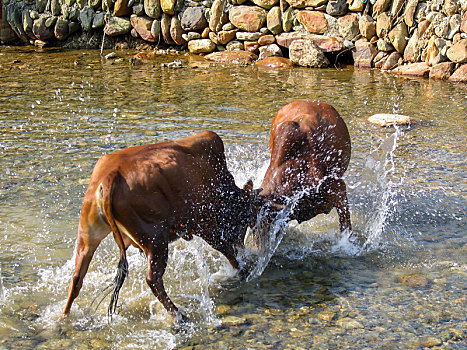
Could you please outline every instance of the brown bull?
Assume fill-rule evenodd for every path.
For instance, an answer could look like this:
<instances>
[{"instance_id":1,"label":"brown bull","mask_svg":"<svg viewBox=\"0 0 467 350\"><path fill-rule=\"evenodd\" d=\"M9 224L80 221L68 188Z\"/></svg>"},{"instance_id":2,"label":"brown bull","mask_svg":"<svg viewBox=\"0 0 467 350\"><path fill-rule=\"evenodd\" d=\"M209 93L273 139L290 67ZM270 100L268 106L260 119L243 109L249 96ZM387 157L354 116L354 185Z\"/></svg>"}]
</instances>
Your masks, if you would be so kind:
<instances>
[{"instance_id":1,"label":"brown bull","mask_svg":"<svg viewBox=\"0 0 467 350\"><path fill-rule=\"evenodd\" d=\"M271 161L261 185L262 191L260 195L265 196L280 205L288 203L294 198L295 202L290 218L301 222L306 221L322 213L329 213L333 207L337 208L339 218L340 230L351 229L350 215L345 182L341 179L348 166L351 154L351 143L349 133L345 123L336 110L331 106L325 103L309 101L295 101L286 105L279 110L273 119L270 140Z\"/></svg>"},{"instance_id":2,"label":"brown bull","mask_svg":"<svg viewBox=\"0 0 467 350\"><path fill-rule=\"evenodd\" d=\"M247 226L256 218L256 195L251 193L251 188L242 190L236 186L233 177L227 168L223 143L217 134L205 131L193 136L174 141L128 148L103 156L95 166L83 202L79 222L75 271L69 289L68 298L63 314L69 313L72 303L79 293L90 262L98 245L111 231L120 249L120 261L113 294L109 308L109 313L115 312L119 291L128 272L126 251L130 244L142 250L147 258L147 282L154 294L171 314L178 315L178 310L165 291L163 282L168 256L168 243L182 237L188 240L197 235L225 256L234 268L238 269L244 277L247 271L240 266L236 258L237 248L242 245Z\"/></svg>"}]
</instances>

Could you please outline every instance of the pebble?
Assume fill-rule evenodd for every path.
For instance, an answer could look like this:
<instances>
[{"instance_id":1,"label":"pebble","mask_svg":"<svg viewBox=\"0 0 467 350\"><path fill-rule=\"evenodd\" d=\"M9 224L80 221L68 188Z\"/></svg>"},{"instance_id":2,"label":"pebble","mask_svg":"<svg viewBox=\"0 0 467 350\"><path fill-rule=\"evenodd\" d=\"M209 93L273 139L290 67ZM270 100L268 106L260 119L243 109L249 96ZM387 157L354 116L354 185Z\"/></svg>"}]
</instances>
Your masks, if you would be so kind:
<instances>
[{"instance_id":1,"label":"pebble","mask_svg":"<svg viewBox=\"0 0 467 350\"><path fill-rule=\"evenodd\" d=\"M105 59L110 60L108 59L113 59L117 58L117 56L115 52L112 52L110 53L106 55L105 54Z\"/></svg>"},{"instance_id":2,"label":"pebble","mask_svg":"<svg viewBox=\"0 0 467 350\"><path fill-rule=\"evenodd\" d=\"M247 323L247 321L245 318L241 317L232 316L228 316L222 319L222 324L228 326L235 326L242 325Z\"/></svg>"}]
</instances>

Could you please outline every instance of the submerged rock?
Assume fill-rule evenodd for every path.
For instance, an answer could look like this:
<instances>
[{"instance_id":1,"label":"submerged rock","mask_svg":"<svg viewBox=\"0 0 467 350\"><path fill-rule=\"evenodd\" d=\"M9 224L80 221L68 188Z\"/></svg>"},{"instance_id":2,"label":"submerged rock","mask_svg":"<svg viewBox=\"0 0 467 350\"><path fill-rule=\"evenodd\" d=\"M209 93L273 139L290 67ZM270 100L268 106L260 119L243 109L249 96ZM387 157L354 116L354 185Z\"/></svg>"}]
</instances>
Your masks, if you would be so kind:
<instances>
[{"instance_id":1,"label":"submerged rock","mask_svg":"<svg viewBox=\"0 0 467 350\"><path fill-rule=\"evenodd\" d=\"M216 62L221 63L247 64L252 64L257 57L256 55L250 52L245 51L241 50L234 50L236 51L231 51L215 52L205 56L205 59Z\"/></svg>"},{"instance_id":2,"label":"submerged rock","mask_svg":"<svg viewBox=\"0 0 467 350\"><path fill-rule=\"evenodd\" d=\"M274 56L270 56L256 62L256 65L263 67L278 68L290 68L294 66L293 62L287 58Z\"/></svg>"},{"instance_id":3,"label":"submerged rock","mask_svg":"<svg viewBox=\"0 0 467 350\"><path fill-rule=\"evenodd\" d=\"M404 285L412 287L421 287L421 288L425 287L428 283L428 279L425 277L419 274L411 274L401 278L401 281Z\"/></svg>"},{"instance_id":4,"label":"submerged rock","mask_svg":"<svg viewBox=\"0 0 467 350\"><path fill-rule=\"evenodd\" d=\"M383 127L391 126L396 125L408 125L413 123L413 121L409 116L396 114L376 114L369 117L368 120L370 123Z\"/></svg>"},{"instance_id":5,"label":"submerged rock","mask_svg":"<svg viewBox=\"0 0 467 350\"><path fill-rule=\"evenodd\" d=\"M420 63L416 63L400 66L393 70L391 72L395 74L405 75L409 76L428 77L430 70L430 68L426 63L422 62Z\"/></svg>"}]
</instances>

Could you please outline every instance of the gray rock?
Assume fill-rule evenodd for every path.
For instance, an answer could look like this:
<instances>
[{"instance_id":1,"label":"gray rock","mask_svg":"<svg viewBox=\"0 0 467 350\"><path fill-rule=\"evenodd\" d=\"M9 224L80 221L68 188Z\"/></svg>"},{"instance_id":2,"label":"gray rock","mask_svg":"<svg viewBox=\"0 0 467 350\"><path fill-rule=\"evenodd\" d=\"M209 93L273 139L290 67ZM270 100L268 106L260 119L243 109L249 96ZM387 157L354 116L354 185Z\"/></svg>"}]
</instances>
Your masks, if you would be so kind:
<instances>
[{"instance_id":1,"label":"gray rock","mask_svg":"<svg viewBox=\"0 0 467 350\"><path fill-rule=\"evenodd\" d=\"M105 13L103 12L97 12L99 13L95 13L92 23L92 28L95 29L103 27L105 24Z\"/></svg>"},{"instance_id":2,"label":"gray rock","mask_svg":"<svg viewBox=\"0 0 467 350\"><path fill-rule=\"evenodd\" d=\"M22 12L20 8L16 6L15 7L15 3L10 3L9 5L4 7L4 10L6 10L6 18L8 23L11 27L11 28L15 33L22 41L27 42L28 38L24 30L22 20Z\"/></svg>"},{"instance_id":3,"label":"gray rock","mask_svg":"<svg viewBox=\"0 0 467 350\"><path fill-rule=\"evenodd\" d=\"M112 36L116 36L125 34L129 33L131 29L131 25L129 20L125 18L112 16L107 23L104 28L104 33L107 35Z\"/></svg>"},{"instance_id":4,"label":"gray rock","mask_svg":"<svg viewBox=\"0 0 467 350\"><path fill-rule=\"evenodd\" d=\"M92 24L94 15L94 11L93 9L89 7L85 7L80 11L79 16L79 21L81 24L82 29L85 31L90 31L92 27Z\"/></svg>"},{"instance_id":5,"label":"gray rock","mask_svg":"<svg viewBox=\"0 0 467 350\"><path fill-rule=\"evenodd\" d=\"M57 16L61 15L61 5L59 0L51 0L50 6L51 12L53 16Z\"/></svg>"},{"instance_id":6,"label":"gray rock","mask_svg":"<svg viewBox=\"0 0 467 350\"><path fill-rule=\"evenodd\" d=\"M45 41L50 39L54 37L54 28L50 28L50 27L46 25L46 23L49 17L44 15L41 15L39 19L35 20L33 26L33 32L36 37L37 38L42 41Z\"/></svg>"},{"instance_id":7,"label":"gray rock","mask_svg":"<svg viewBox=\"0 0 467 350\"><path fill-rule=\"evenodd\" d=\"M138 3L133 6L132 5L132 9L133 13L137 15L137 16L141 16L145 13L144 8L144 4L142 3Z\"/></svg>"},{"instance_id":8,"label":"gray rock","mask_svg":"<svg viewBox=\"0 0 467 350\"><path fill-rule=\"evenodd\" d=\"M156 19L152 22L152 23L150 32L155 39L155 42L157 42L160 40L161 30L161 21Z\"/></svg>"},{"instance_id":9,"label":"gray rock","mask_svg":"<svg viewBox=\"0 0 467 350\"><path fill-rule=\"evenodd\" d=\"M31 17L30 12L29 10L25 10L24 12L23 10L23 27L24 31L29 38L35 39L34 35L32 31L33 24L33 20Z\"/></svg>"},{"instance_id":10,"label":"gray rock","mask_svg":"<svg viewBox=\"0 0 467 350\"><path fill-rule=\"evenodd\" d=\"M48 1L49 0L36 0L35 4L36 9L39 13L43 13L45 11Z\"/></svg>"},{"instance_id":11,"label":"gray rock","mask_svg":"<svg viewBox=\"0 0 467 350\"><path fill-rule=\"evenodd\" d=\"M348 9L348 5L346 0L330 0L327 4L326 9L326 13L332 16L340 16L345 15Z\"/></svg>"},{"instance_id":12,"label":"gray rock","mask_svg":"<svg viewBox=\"0 0 467 350\"><path fill-rule=\"evenodd\" d=\"M203 8L199 7L188 7L183 13L181 20L181 25L184 30L191 31L195 31L203 29L208 26L208 22L205 16Z\"/></svg>"},{"instance_id":13,"label":"gray rock","mask_svg":"<svg viewBox=\"0 0 467 350\"><path fill-rule=\"evenodd\" d=\"M244 48L244 46L242 42L235 40L232 41L226 44L226 50L230 51L243 50Z\"/></svg>"},{"instance_id":14,"label":"gray rock","mask_svg":"<svg viewBox=\"0 0 467 350\"><path fill-rule=\"evenodd\" d=\"M160 0L144 0L144 8L146 15L150 17L151 18L158 19L161 17L162 11Z\"/></svg>"},{"instance_id":15,"label":"gray rock","mask_svg":"<svg viewBox=\"0 0 467 350\"><path fill-rule=\"evenodd\" d=\"M282 51L278 45L276 44L272 44L268 45L262 46L259 49L259 60L269 57L273 56L282 57L283 55Z\"/></svg>"},{"instance_id":16,"label":"gray rock","mask_svg":"<svg viewBox=\"0 0 467 350\"><path fill-rule=\"evenodd\" d=\"M386 52L394 50L394 48L391 43L390 43L388 39L378 39L377 44L377 49L380 51Z\"/></svg>"},{"instance_id":17,"label":"gray rock","mask_svg":"<svg viewBox=\"0 0 467 350\"><path fill-rule=\"evenodd\" d=\"M69 34L69 21L63 17L59 17L55 25L54 33L55 37L59 40L63 40L67 38Z\"/></svg>"}]
</instances>

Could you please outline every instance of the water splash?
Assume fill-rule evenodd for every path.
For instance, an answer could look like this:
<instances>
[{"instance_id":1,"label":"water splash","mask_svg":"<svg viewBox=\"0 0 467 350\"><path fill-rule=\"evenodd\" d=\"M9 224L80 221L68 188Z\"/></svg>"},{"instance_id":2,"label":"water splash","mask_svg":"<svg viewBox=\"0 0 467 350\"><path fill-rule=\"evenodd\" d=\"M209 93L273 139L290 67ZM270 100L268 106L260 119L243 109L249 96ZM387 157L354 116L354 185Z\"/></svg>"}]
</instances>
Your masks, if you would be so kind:
<instances>
[{"instance_id":1,"label":"water splash","mask_svg":"<svg viewBox=\"0 0 467 350\"><path fill-rule=\"evenodd\" d=\"M354 200L350 202L353 227L353 232L339 232L337 215L334 211L326 215L320 215L307 222L299 224L295 221L289 222L288 218L294 204L303 193L297 194L295 199L291 200L289 206L280 211L273 223L266 228L262 227L261 220L267 214L263 211L259 215L257 223L254 229L248 231L245 241L247 247L241 258L247 260L252 267L249 280L259 277L264 271L275 254L291 259L301 260L311 255L316 256L356 256L363 255L376 250L389 243L390 238L386 235L386 227L397 206L397 190L401 182L394 179L395 166L395 152L397 148L397 143L402 131L397 127L395 132L386 137L364 160L361 171L353 171L346 180L349 190L349 197ZM247 167L242 163L242 168Z\"/></svg>"}]
</instances>

